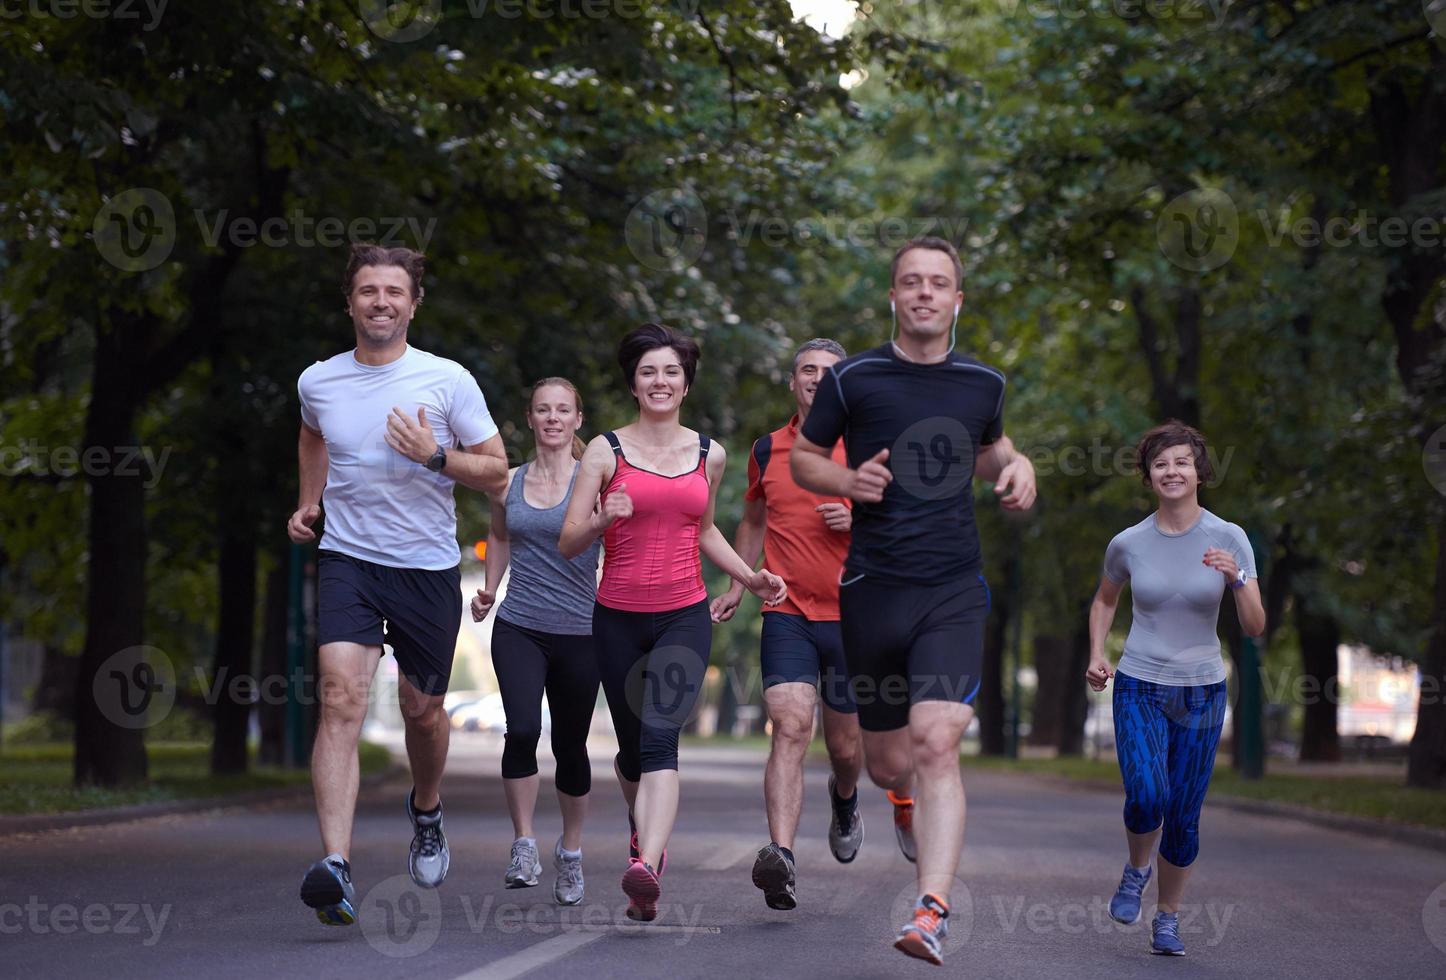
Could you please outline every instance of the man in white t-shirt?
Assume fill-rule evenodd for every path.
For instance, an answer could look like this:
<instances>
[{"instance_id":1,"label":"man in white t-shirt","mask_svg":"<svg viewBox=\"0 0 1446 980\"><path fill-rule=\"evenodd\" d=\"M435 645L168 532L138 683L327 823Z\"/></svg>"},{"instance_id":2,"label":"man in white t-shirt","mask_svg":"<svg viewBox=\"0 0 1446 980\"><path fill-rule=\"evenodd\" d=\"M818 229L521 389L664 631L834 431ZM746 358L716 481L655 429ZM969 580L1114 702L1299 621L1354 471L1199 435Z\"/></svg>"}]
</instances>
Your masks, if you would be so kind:
<instances>
[{"instance_id":1,"label":"man in white t-shirt","mask_svg":"<svg viewBox=\"0 0 1446 980\"><path fill-rule=\"evenodd\" d=\"M300 375L299 498L286 530L295 543L315 541L313 526L325 505L326 520L318 558L318 633L321 713L312 759L312 776L325 857L307 870L300 896L324 924L345 925L356 921L349 855L359 776L358 746L372 677L387 641L400 668L399 693L414 784L405 806L414 830L409 859L410 877L421 887L437 887L446 876L449 860L439 795L450 729L443 706L462 610L453 486L458 482L481 492L502 493L508 469L502 441L475 380L463 366L408 346L407 328L422 298L423 256L409 249L354 244L343 287L356 335L356 348L312 365Z\"/></svg>"}]
</instances>

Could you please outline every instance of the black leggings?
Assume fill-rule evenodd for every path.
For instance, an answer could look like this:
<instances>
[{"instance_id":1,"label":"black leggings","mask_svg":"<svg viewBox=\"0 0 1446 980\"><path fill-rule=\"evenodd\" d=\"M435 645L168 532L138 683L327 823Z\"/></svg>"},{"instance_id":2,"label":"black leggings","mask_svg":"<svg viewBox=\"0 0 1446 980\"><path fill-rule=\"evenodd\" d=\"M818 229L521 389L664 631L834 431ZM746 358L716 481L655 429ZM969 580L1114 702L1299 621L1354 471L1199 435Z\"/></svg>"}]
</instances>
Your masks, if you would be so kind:
<instances>
[{"instance_id":1,"label":"black leggings","mask_svg":"<svg viewBox=\"0 0 1446 980\"><path fill-rule=\"evenodd\" d=\"M586 744L599 686L598 671L592 636L547 633L522 627L497 618L492 635L492 658L501 693L507 722L502 761L502 776L509 779L524 778L538 773L536 750L541 732L541 702L545 688L551 716L551 745L556 762L555 783L558 791L574 797L589 793L591 773Z\"/></svg>"},{"instance_id":2,"label":"black leggings","mask_svg":"<svg viewBox=\"0 0 1446 980\"><path fill-rule=\"evenodd\" d=\"M644 772L678 769L678 735L696 707L703 683L711 649L712 625L706 598L690 606L659 612L621 611L595 603L593 622L597 659L619 745L617 764L623 778L636 783Z\"/></svg>"}]
</instances>

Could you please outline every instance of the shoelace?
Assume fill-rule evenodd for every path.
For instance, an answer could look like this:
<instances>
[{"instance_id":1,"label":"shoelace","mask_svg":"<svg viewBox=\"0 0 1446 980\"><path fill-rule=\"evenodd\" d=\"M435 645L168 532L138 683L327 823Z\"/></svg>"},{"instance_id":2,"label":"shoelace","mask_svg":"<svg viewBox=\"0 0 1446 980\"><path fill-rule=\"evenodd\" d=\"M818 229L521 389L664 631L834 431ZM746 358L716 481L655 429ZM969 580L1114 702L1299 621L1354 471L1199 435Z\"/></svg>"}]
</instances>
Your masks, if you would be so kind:
<instances>
[{"instance_id":1,"label":"shoelace","mask_svg":"<svg viewBox=\"0 0 1446 980\"><path fill-rule=\"evenodd\" d=\"M1140 897L1148 881L1148 876L1137 871L1128 865L1121 882L1120 890L1133 897Z\"/></svg>"},{"instance_id":2,"label":"shoelace","mask_svg":"<svg viewBox=\"0 0 1446 980\"><path fill-rule=\"evenodd\" d=\"M414 847L423 857L431 857L440 853L442 845L442 838L439 826L433 824L418 827L414 839Z\"/></svg>"},{"instance_id":3,"label":"shoelace","mask_svg":"<svg viewBox=\"0 0 1446 980\"><path fill-rule=\"evenodd\" d=\"M841 834L847 835L851 832L852 824L857 812L857 795L849 801L838 801L836 797L833 803L835 818Z\"/></svg>"},{"instance_id":4,"label":"shoelace","mask_svg":"<svg viewBox=\"0 0 1446 980\"><path fill-rule=\"evenodd\" d=\"M1178 919L1176 914L1163 913L1155 921L1155 938L1166 937L1178 941Z\"/></svg>"},{"instance_id":5,"label":"shoelace","mask_svg":"<svg viewBox=\"0 0 1446 980\"><path fill-rule=\"evenodd\" d=\"M527 861L528 849L524 843L514 843L511 852L511 870L530 874L535 861Z\"/></svg>"},{"instance_id":6,"label":"shoelace","mask_svg":"<svg viewBox=\"0 0 1446 980\"><path fill-rule=\"evenodd\" d=\"M328 865L336 870L347 885L351 884L351 878L349 865L341 862L331 861Z\"/></svg>"},{"instance_id":7,"label":"shoelace","mask_svg":"<svg viewBox=\"0 0 1446 980\"><path fill-rule=\"evenodd\" d=\"M559 878L567 884L580 884L583 878L581 864L581 860L572 860L564 858L559 873Z\"/></svg>"},{"instance_id":8,"label":"shoelace","mask_svg":"<svg viewBox=\"0 0 1446 980\"><path fill-rule=\"evenodd\" d=\"M940 924L945 917L938 908L928 902L917 907L915 911L915 925L931 933L937 932Z\"/></svg>"}]
</instances>

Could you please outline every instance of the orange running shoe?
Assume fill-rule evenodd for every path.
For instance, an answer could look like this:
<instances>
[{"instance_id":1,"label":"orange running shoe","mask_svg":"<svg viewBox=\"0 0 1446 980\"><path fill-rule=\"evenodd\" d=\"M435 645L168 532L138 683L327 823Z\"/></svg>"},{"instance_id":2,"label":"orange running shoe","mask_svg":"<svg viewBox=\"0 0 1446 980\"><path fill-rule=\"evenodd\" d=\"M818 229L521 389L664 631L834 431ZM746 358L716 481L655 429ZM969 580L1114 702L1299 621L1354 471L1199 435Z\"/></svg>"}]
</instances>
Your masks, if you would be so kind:
<instances>
[{"instance_id":1,"label":"orange running shoe","mask_svg":"<svg viewBox=\"0 0 1446 980\"><path fill-rule=\"evenodd\" d=\"M949 909L933 895L926 894L919 899L915 907L913 920L901 928L895 943L895 948L910 956L928 961L936 965L942 965L942 942L947 935Z\"/></svg>"},{"instance_id":2,"label":"orange running shoe","mask_svg":"<svg viewBox=\"0 0 1446 980\"><path fill-rule=\"evenodd\" d=\"M917 849L912 824L914 802L911 797L899 797L892 791L887 791L887 798L894 808L894 825L899 846L904 857L911 862L917 862Z\"/></svg>"}]
</instances>

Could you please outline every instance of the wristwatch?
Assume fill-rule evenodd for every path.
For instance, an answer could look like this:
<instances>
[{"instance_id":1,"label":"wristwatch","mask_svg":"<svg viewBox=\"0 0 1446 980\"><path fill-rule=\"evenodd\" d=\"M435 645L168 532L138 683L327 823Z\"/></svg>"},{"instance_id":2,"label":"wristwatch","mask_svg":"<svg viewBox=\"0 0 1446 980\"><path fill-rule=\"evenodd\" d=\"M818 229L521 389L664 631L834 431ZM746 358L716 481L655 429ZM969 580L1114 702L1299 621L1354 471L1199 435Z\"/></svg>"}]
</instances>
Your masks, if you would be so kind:
<instances>
[{"instance_id":1,"label":"wristwatch","mask_svg":"<svg viewBox=\"0 0 1446 980\"><path fill-rule=\"evenodd\" d=\"M1242 568L1237 571L1236 577L1229 583L1231 588L1238 589L1244 587L1248 581L1248 576L1245 570Z\"/></svg>"},{"instance_id":2,"label":"wristwatch","mask_svg":"<svg viewBox=\"0 0 1446 980\"><path fill-rule=\"evenodd\" d=\"M440 472L444 469L446 462L446 450L439 445L433 455L425 462L424 466L429 470L433 472Z\"/></svg>"}]
</instances>

